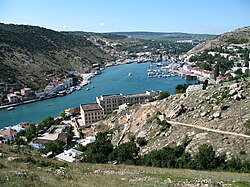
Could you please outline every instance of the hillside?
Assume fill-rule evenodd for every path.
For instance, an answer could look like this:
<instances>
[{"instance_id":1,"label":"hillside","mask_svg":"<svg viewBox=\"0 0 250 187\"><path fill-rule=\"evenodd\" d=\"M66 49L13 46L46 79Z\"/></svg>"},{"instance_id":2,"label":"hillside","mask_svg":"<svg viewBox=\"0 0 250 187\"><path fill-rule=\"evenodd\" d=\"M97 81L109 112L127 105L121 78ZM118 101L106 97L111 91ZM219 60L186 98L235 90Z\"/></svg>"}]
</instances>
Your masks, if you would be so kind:
<instances>
[{"instance_id":1,"label":"hillside","mask_svg":"<svg viewBox=\"0 0 250 187\"><path fill-rule=\"evenodd\" d=\"M171 41L184 40L205 40L212 39L216 37L216 35L206 34L193 34L176 32L172 33L158 32L113 32L116 34L124 35L134 37L139 39L154 40L167 40Z\"/></svg>"},{"instance_id":2,"label":"hillside","mask_svg":"<svg viewBox=\"0 0 250 187\"><path fill-rule=\"evenodd\" d=\"M250 103L250 84L249 79L243 80L238 83L230 82L226 82L215 86L211 86L205 90L197 91L186 94L179 94L173 95L163 100L152 102L142 105L133 105L130 109L119 114L115 122L105 121L96 126L96 130L105 124L109 124L110 128L114 128L113 138L112 141L114 145L120 144L131 140L131 137L137 138L146 138L147 144L141 147L140 154L143 155L153 150L162 148L168 146L179 146L184 140L189 142L184 150L192 155L195 154L199 146L207 143L212 145L215 150L217 155L225 155L229 160L234 156L242 158L247 158L250 154L250 126L246 124L250 117L249 111ZM162 128L162 122L165 118L171 125L170 128Z\"/></svg>"},{"instance_id":3,"label":"hillside","mask_svg":"<svg viewBox=\"0 0 250 187\"><path fill-rule=\"evenodd\" d=\"M16 186L20 187L27 186L46 186L50 187L55 186L82 186L102 186L115 187L119 186L123 187L128 186L190 186L194 187L197 186L230 186L234 187L239 186L249 186L250 183L249 174L245 174L221 172L201 171L178 169L171 169L151 167L134 166L103 164L71 163L66 163L58 161L54 159L42 158L39 157L36 151L25 147L12 146L0 144L0 181L2 187Z\"/></svg>"},{"instance_id":4,"label":"hillside","mask_svg":"<svg viewBox=\"0 0 250 187\"><path fill-rule=\"evenodd\" d=\"M38 89L44 86L49 75L56 75L58 76L65 75L67 70L76 70L80 72L84 72L89 71L93 63L103 63L112 60L117 54L112 55L103 49L103 46L98 44L93 38L97 37L97 34L80 32L80 34L76 32L59 32L35 26L4 24L0 23L0 94L7 93L25 86L30 87L34 89ZM98 35L98 37L106 41L112 37L113 41L120 40L118 41L126 40L127 36L120 36L116 37L108 35Z\"/></svg>"},{"instance_id":5,"label":"hillside","mask_svg":"<svg viewBox=\"0 0 250 187\"><path fill-rule=\"evenodd\" d=\"M234 30L220 35L214 39L207 41L204 42L196 46L187 53L189 54L201 52L205 50L219 48L222 46L228 45L231 44L247 44L248 48L250 48L250 26L246 27L245 27Z\"/></svg>"}]
</instances>

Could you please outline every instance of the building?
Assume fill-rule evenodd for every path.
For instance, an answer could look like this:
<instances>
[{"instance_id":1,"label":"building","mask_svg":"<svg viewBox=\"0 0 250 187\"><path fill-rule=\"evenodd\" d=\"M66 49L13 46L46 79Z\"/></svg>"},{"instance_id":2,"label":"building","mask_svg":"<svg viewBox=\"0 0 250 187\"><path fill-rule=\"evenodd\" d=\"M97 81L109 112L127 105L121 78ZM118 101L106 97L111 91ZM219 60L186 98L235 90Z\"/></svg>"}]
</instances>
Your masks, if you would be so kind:
<instances>
[{"instance_id":1,"label":"building","mask_svg":"<svg viewBox=\"0 0 250 187\"><path fill-rule=\"evenodd\" d=\"M91 126L94 122L98 121L104 118L104 109L97 103L93 103L89 104L81 104L80 107L80 111L83 122L83 126L81 127L87 127Z\"/></svg>"},{"instance_id":2,"label":"building","mask_svg":"<svg viewBox=\"0 0 250 187\"><path fill-rule=\"evenodd\" d=\"M27 96L32 92L31 88L24 88L20 90L21 95L23 96Z\"/></svg>"},{"instance_id":3,"label":"building","mask_svg":"<svg viewBox=\"0 0 250 187\"><path fill-rule=\"evenodd\" d=\"M79 140L78 143L84 146L88 146L87 145L96 141L96 137L94 136L89 136L84 139Z\"/></svg>"},{"instance_id":4,"label":"building","mask_svg":"<svg viewBox=\"0 0 250 187\"><path fill-rule=\"evenodd\" d=\"M10 93L10 94L7 95L7 98L9 102L14 102L12 103L17 102L19 101L17 100L19 100L17 95L15 94Z\"/></svg>"},{"instance_id":5,"label":"building","mask_svg":"<svg viewBox=\"0 0 250 187\"><path fill-rule=\"evenodd\" d=\"M8 129L1 130L0 133L0 137L1 137L5 140L3 142L9 141L13 139L17 134L17 131L10 128L6 128Z\"/></svg>"},{"instance_id":6,"label":"building","mask_svg":"<svg viewBox=\"0 0 250 187\"><path fill-rule=\"evenodd\" d=\"M102 95L96 98L96 102L100 105L101 105L104 110L104 113L107 114L112 112L115 110L119 109L119 106L125 103L131 104L140 103L144 103L149 99L155 97L159 95L159 92L151 91L147 91L143 93L129 94L120 94Z\"/></svg>"},{"instance_id":7,"label":"building","mask_svg":"<svg viewBox=\"0 0 250 187\"><path fill-rule=\"evenodd\" d=\"M77 161L78 161L77 156L78 156L84 153L82 152L77 150L72 148L73 149L65 150L64 151L64 152L60 154L55 156L58 160L63 161L69 162L71 163Z\"/></svg>"},{"instance_id":8,"label":"building","mask_svg":"<svg viewBox=\"0 0 250 187\"><path fill-rule=\"evenodd\" d=\"M109 95L102 95L98 97L96 97L96 101L99 105L103 107L105 115L106 114L110 113L112 112L117 109L118 109L119 105L123 104L124 102L123 95L121 94L113 94Z\"/></svg>"},{"instance_id":9,"label":"building","mask_svg":"<svg viewBox=\"0 0 250 187\"><path fill-rule=\"evenodd\" d=\"M129 94L120 94L102 95L98 97L96 97L96 103L88 104L84 104L80 105L80 111L83 122L83 126L81 127L87 127L91 126L91 124L104 118L104 116L114 111L115 110L119 109L119 106L123 104L127 104L144 103L150 99L159 95L159 90L158 92L152 91L147 91L143 93Z\"/></svg>"}]
</instances>

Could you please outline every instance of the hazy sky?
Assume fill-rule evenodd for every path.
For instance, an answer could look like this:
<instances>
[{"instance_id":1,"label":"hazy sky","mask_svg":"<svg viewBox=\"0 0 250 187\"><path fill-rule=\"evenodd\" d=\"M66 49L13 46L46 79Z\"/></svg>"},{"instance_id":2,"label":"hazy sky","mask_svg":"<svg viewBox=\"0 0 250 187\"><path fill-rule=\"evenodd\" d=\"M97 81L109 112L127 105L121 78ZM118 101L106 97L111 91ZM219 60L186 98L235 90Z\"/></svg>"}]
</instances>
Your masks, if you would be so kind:
<instances>
[{"instance_id":1,"label":"hazy sky","mask_svg":"<svg viewBox=\"0 0 250 187\"><path fill-rule=\"evenodd\" d=\"M209 33L218 34L232 30L241 27L250 25L250 0L0 0L0 22L9 23L35 25L57 30L71 30L99 32L122 31L156 31L171 32L175 31L193 33Z\"/></svg>"}]
</instances>

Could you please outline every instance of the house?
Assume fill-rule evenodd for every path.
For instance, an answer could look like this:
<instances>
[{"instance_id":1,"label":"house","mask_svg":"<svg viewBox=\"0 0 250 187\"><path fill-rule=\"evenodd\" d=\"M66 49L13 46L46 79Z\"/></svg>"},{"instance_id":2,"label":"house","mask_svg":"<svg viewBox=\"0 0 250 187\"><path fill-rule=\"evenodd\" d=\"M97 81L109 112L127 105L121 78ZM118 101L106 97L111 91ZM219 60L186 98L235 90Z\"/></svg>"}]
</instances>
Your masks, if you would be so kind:
<instances>
[{"instance_id":1,"label":"house","mask_svg":"<svg viewBox=\"0 0 250 187\"><path fill-rule=\"evenodd\" d=\"M73 149L65 150L64 151L64 152L55 156L58 160L63 161L69 162L71 163L77 161L78 161L77 156L81 155L82 154L84 153L82 152L77 150L72 148Z\"/></svg>"},{"instance_id":2,"label":"house","mask_svg":"<svg viewBox=\"0 0 250 187\"><path fill-rule=\"evenodd\" d=\"M23 96L27 96L32 92L31 88L24 88L20 90L21 95Z\"/></svg>"},{"instance_id":3,"label":"house","mask_svg":"<svg viewBox=\"0 0 250 187\"><path fill-rule=\"evenodd\" d=\"M89 104L81 104L80 107L80 111L83 122L83 126L81 127L87 127L91 126L94 122L98 121L104 118L104 109L97 103L93 103Z\"/></svg>"},{"instance_id":4,"label":"house","mask_svg":"<svg viewBox=\"0 0 250 187\"><path fill-rule=\"evenodd\" d=\"M85 146L96 141L96 137L94 136L91 136L87 137L84 139L79 140L78 143L84 146Z\"/></svg>"},{"instance_id":5,"label":"house","mask_svg":"<svg viewBox=\"0 0 250 187\"><path fill-rule=\"evenodd\" d=\"M0 133L0 137L1 137L5 140L3 142L9 141L13 139L17 134L17 131L10 128L6 128L8 129L1 130Z\"/></svg>"},{"instance_id":6,"label":"house","mask_svg":"<svg viewBox=\"0 0 250 187\"><path fill-rule=\"evenodd\" d=\"M15 94L10 93L10 94L7 95L7 98L9 102L14 102L12 103L17 102L19 101L17 100L19 100L17 95Z\"/></svg>"}]
</instances>

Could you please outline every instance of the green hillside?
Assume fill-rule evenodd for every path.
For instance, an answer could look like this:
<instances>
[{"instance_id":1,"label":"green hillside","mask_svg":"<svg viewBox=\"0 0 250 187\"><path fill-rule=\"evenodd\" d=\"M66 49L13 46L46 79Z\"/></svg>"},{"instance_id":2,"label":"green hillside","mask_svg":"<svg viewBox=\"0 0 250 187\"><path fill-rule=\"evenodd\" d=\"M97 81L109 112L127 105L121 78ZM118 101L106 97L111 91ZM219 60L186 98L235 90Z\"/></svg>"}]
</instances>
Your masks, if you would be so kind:
<instances>
[{"instance_id":1,"label":"green hillside","mask_svg":"<svg viewBox=\"0 0 250 187\"><path fill-rule=\"evenodd\" d=\"M88 71L92 63L102 63L112 58L111 56L98 47L83 34L79 35L73 34L69 32L59 32L39 27L23 25L5 24L0 23L0 90L0 94L6 92L28 86L34 89L37 89L46 84L46 76L51 73L61 75L65 74L66 70L73 69L83 72L84 71Z\"/></svg>"},{"instance_id":2,"label":"green hillside","mask_svg":"<svg viewBox=\"0 0 250 187\"><path fill-rule=\"evenodd\" d=\"M250 181L249 174L239 173L200 171L181 169L171 169L152 167L133 166L123 165L101 164L75 163L67 163L58 161L54 159L42 158L38 155L37 151L24 147L12 146L0 144L0 151L1 155L0 160L0 182L2 187L8 187L13 186L17 187L38 186L47 186L45 187L59 186L63 187L70 186L87 186L85 187L100 186L115 187L119 186L123 187L128 186L230 186L234 187L238 186L242 187L246 187L250 185Z\"/></svg>"},{"instance_id":3,"label":"green hillside","mask_svg":"<svg viewBox=\"0 0 250 187\"><path fill-rule=\"evenodd\" d=\"M176 32L171 33L159 32L115 32L115 34L127 35L128 36L134 37L139 39L156 40L168 40L172 41L181 40L207 40L212 39L216 37L216 35L206 34L192 34Z\"/></svg>"}]
</instances>

